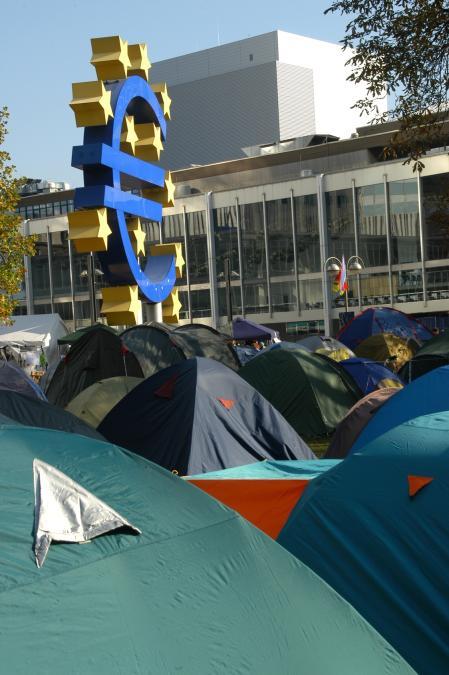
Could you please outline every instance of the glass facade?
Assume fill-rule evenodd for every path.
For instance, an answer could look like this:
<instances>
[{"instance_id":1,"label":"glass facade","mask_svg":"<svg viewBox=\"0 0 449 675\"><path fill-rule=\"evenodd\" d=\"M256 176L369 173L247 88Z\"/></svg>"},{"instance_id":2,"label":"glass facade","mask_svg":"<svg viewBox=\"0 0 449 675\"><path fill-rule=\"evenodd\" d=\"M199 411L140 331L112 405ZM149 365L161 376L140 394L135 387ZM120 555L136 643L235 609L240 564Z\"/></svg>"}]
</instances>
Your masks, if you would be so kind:
<instances>
[{"instance_id":1,"label":"glass facade","mask_svg":"<svg viewBox=\"0 0 449 675\"><path fill-rule=\"evenodd\" d=\"M421 260L420 248L419 225L418 192L418 186L416 178L406 180L389 182L389 206L392 249L392 264L417 262Z\"/></svg>"},{"instance_id":2,"label":"glass facade","mask_svg":"<svg viewBox=\"0 0 449 675\"><path fill-rule=\"evenodd\" d=\"M356 251L356 235L358 252L370 274L349 272L348 306L352 312L361 307L390 304L392 296L394 306L427 300L429 306L418 311L431 311L432 301L449 301L449 253L449 173L427 174L418 179L398 162L388 164L386 186L378 166L373 168L374 181L359 186L357 172L325 175L322 184L323 192L313 192L314 183L309 178L244 189L234 188L212 195L206 200L202 194L186 197L163 219L163 223L144 222L147 253L150 245L163 242L181 242L185 259L189 260L189 288L185 272L177 282L182 303L181 318L211 321L214 296L217 300L218 326L226 324L227 300L225 269L229 261L233 316L245 314L254 320L306 325L322 321L324 310L322 271L324 253L348 260ZM51 237L52 292L54 308L67 320L72 319L71 286L67 232L52 232ZM38 236L37 251L30 264L35 312L50 311L50 273L48 261L47 236L45 232ZM90 319L88 270L88 255L79 255L72 247L73 283L78 319ZM18 208L23 217L42 218L60 215L71 208L72 202L61 195L59 202ZM345 307L345 297L331 294L329 320L335 320ZM422 221L425 258L425 285L421 260L420 217ZM95 281L99 291L103 283L100 264L95 260ZM364 167L363 179L369 178L370 167ZM390 247L392 268L388 271L388 251ZM295 280L295 246L298 276ZM422 213L418 202L421 193Z\"/></svg>"},{"instance_id":3,"label":"glass facade","mask_svg":"<svg viewBox=\"0 0 449 675\"><path fill-rule=\"evenodd\" d=\"M428 260L449 259L449 173L431 176L423 176L422 181L423 207L423 223L424 235L426 243L426 255Z\"/></svg>"},{"instance_id":4,"label":"glass facade","mask_svg":"<svg viewBox=\"0 0 449 675\"><path fill-rule=\"evenodd\" d=\"M24 219L39 219L64 215L73 210L73 200L69 199L41 204L37 204L24 206L20 206L17 210L18 214Z\"/></svg>"}]
</instances>

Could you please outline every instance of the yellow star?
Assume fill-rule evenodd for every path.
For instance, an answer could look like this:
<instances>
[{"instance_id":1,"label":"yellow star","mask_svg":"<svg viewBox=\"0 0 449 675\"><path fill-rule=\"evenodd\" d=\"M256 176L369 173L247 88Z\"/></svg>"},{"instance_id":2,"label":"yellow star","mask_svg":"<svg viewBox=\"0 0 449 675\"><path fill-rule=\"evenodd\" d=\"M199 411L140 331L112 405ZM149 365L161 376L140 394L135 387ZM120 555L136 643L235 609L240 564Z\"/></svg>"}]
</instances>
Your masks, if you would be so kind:
<instances>
[{"instance_id":1,"label":"yellow star","mask_svg":"<svg viewBox=\"0 0 449 675\"><path fill-rule=\"evenodd\" d=\"M145 240L146 236L145 232L141 228L140 218L130 218L127 222L127 227L134 252L137 257L140 254L145 254Z\"/></svg>"},{"instance_id":2,"label":"yellow star","mask_svg":"<svg viewBox=\"0 0 449 675\"><path fill-rule=\"evenodd\" d=\"M136 146L135 153L137 157L145 161L158 161L160 158L160 154L163 149L163 145L161 137L161 129L153 123L144 123L135 125L135 129L138 139Z\"/></svg>"},{"instance_id":3,"label":"yellow star","mask_svg":"<svg viewBox=\"0 0 449 675\"><path fill-rule=\"evenodd\" d=\"M169 171L166 175L164 188L157 187L153 188L147 188L142 190L143 196L162 204L163 207L170 207L174 206L174 200L175 186L171 179L171 174Z\"/></svg>"},{"instance_id":4,"label":"yellow star","mask_svg":"<svg viewBox=\"0 0 449 675\"><path fill-rule=\"evenodd\" d=\"M129 153L127 154L135 155L136 149L136 144L138 140L138 135L136 132L134 122L134 117L126 115L124 119L121 136L121 143L120 147L122 151Z\"/></svg>"},{"instance_id":5,"label":"yellow star","mask_svg":"<svg viewBox=\"0 0 449 675\"><path fill-rule=\"evenodd\" d=\"M103 82L95 81L72 84L72 91L73 99L69 104L75 114L76 122L77 127L96 126L106 125L109 117L113 117L113 113L111 105L111 92L105 89Z\"/></svg>"},{"instance_id":6,"label":"yellow star","mask_svg":"<svg viewBox=\"0 0 449 675\"><path fill-rule=\"evenodd\" d=\"M135 325L142 322L142 304L138 296L138 286L130 286L106 287L102 289L102 297L103 301L102 306L101 313L106 316L108 325L118 326L119 325Z\"/></svg>"},{"instance_id":7,"label":"yellow star","mask_svg":"<svg viewBox=\"0 0 449 675\"><path fill-rule=\"evenodd\" d=\"M148 82L148 72L151 67L151 63L148 57L146 44L139 43L128 46L128 54L131 66L128 70L128 76L135 75L140 76Z\"/></svg>"},{"instance_id":8,"label":"yellow star","mask_svg":"<svg viewBox=\"0 0 449 675\"><path fill-rule=\"evenodd\" d=\"M152 88L160 104L162 105L164 117L169 120L171 119L171 114L170 109L171 103L171 99L169 96L167 87L166 83L158 83L150 85Z\"/></svg>"},{"instance_id":9,"label":"yellow star","mask_svg":"<svg viewBox=\"0 0 449 675\"><path fill-rule=\"evenodd\" d=\"M169 255L171 254L175 256L176 277L181 279L185 261L183 257L182 248L182 242L177 242L173 243L161 244L150 245L150 251L151 255Z\"/></svg>"},{"instance_id":10,"label":"yellow star","mask_svg":"<svg viewBox=\"0 0 449 675\"><path fill-rule=\"evenodd\" d=\"M164 300L162 304L163 320L166 323L179 323L179 316L182 305L179 299L179 294L178 289L176 286L172 291L170 295Z\"/></svg>"},{"instance_id":11,"label":"yellow star","mask_svg":"<svg viewBox=\"0 0 449 675\"><path fill-rule=\"evenodd\" d=\"M75 211L68 213L69 231L69 239L74 241L75 247L78 253L101 252L107 250L107 241L108 237L111 233L107 220L107 208L100 208L98 209L90 209Z\"/></svg>"},{"instance_id":12,"label":"yellow star","mask_svg":"<svg viewBox=\"0 0 449 675\"><path fill-rule=\"evenodd\" d=\"M126 78L128 69L131 65L128 55L128 43L120 38L120 36L110 36L112 37L95 38L91 39L92 53L91 64L95 67L98 80L114 80Z\"/></svg>"}]
</instances>

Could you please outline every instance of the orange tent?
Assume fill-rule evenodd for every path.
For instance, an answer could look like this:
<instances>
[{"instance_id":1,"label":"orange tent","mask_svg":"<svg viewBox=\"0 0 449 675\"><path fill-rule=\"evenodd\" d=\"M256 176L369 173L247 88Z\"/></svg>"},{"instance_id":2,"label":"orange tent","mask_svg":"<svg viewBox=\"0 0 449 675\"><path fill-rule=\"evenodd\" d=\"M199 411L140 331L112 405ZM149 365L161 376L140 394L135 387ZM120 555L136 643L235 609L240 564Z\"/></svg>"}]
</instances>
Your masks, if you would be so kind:
<instances>
[{"instance_id":1,"label":"orange tent","mask_svg":"<svg viewBox=\"0 0 449 675\"><path fill-rule=\"evenodd\" d=\"M333 460L291 460L289 461L266 461L235 468L196 476L186 477L187 480L227 506L236 511L261 530L275 539L287 521L293 509L312 479L340 462Z\"/></svg>"}]
</instances>

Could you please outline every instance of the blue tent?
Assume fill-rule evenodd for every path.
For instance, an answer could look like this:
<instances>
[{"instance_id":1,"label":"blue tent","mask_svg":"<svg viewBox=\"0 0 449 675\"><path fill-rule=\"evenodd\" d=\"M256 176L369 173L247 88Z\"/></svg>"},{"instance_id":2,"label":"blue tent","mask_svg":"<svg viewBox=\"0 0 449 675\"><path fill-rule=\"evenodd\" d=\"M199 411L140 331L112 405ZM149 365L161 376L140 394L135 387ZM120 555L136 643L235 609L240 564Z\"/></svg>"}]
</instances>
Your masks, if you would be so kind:
<instances>
[{"instance_id":1,"label":"blue tent","mask_svg":"<svg viewBox=\"0 0 449 675\"><path fill-rule=\"evenodd\" d=\"M341 329L337 336L340 341L353 350L362 342L367 338L378 333L387 333L395 335L406 340L412 339L419 345L432 337L431 333L424 325L417 321L412 317L400 311L386 307L373 307L365 310L359 314Z\"/></svg>"},{"instance_id":2,"label":"blue tent","mask_svg":"<svg viewBox=\"0 0 449 675\"><path fill-rule=\"evenodd\" d=\"M42 400L46 400L46 396L38 384L33 381L17 364L12 361L0 360L0 389L18 392L26 395L30 397Z\"/></svg>"},{"instance_id":3,"label":"blue tent","mask_svg":"<svg viewBox=\"0 0 449 675\"><path fill-rule=\"evenodd\" d=\"M98 427L98 431L109 440L141 455L170 470L175 470L182 475L218 470L267 459L314 459L314 454L277 410L235 372L214 360L196 357L178 363L155 374L136 387L113 408Z\"/></svg>"},{"instance_id":4,"label":"blue tent","mask_svg":"<svg viewBox=\"0 0 449 675\"><path fill-rule=\"evenodd\" d=\"M305 460L268 460L223 470L215 471L188 477L191 478L241 479L250 478L261 479L302 478L306 478L311 480L339 464L343 460L333 459L316 459L314 460L309 459Z\"/></svg>"},{"instance_id":5,"label":"blue tent","mask_svg":"<svg viewBox=\"0 0 449 675\"><path fill-rule=\"evenodd\" d=\"M364 358L353 357L348 359L340 361L340 364L352 378L363 393L365 395L377 389L384 387L402 387L403 383L399 376L385 366L370 359Z\"/></svg>"},{"instance_id":6,"label":"blue tent","mask_svg":"<svg viewBox=\"0 0 449 675\"><path fill-rule=\"evenodd\" d=\"M388 400L376 413L370 421L364 428L354 444L350 452L356 452L375 439L391 429L407 421L419 416L441 411L449 410L449 366L444 366L428 373L412 382Z\"/></svg>"},{"instance_id":7,"label":"blue tent","mask_svg":"<svg viewBox=\"0 0 449 675\"><path fill-rule=\"evenodd\" d=\"M313 481L295 508L277 540L325 580L346 599L391 643L420 675L448 672L449 656L449 577L448 573L449 523L447 508L449 501L449 410L413 419L394 428ZM392 400L401 397L401 391Z\"/></svg>"}]
</instances>

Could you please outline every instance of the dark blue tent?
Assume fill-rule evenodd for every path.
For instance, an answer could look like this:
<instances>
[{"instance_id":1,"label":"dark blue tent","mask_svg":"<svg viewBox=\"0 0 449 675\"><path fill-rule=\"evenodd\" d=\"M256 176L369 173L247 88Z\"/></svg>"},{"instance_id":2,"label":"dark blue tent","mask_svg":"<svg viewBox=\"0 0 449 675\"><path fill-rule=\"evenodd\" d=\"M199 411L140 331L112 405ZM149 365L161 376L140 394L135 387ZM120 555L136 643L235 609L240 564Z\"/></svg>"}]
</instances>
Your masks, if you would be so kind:
<instances>
[{"instance_id":1,"label":"dark blue tent","mask_svg":"<svg viewBox=\"0 0 449 675\"><path fill-rule=\"evenodd\" d=\"M265 459L310 459L316 457L277 410L235 372L214 360L197 357L183 361L155 374L136 387L110 411L98 428L99 432L109 440L133 451L170 470L175 470L181 475L206 472L238 466Z\"/></svg>"},{"instance_id":2,"label":"dark blue tent","mask_svg":"<svg viewBox=\"0 0 449 675\"><path fill-rule=\"evenodd\" d=\"M5 390L19 392L35 399L46 400L46 396L38 384L33 381L17 364L12 361L0 360L0 389Z\"/></svg>"},{"instance_id":3,"label":"dark blue tent","mask_svg":"<svg viewBox=\"0 0 449 675\"><path fill-rule=\"evenodd\" d=\"M377 389L384 387L402 387L403 383L399 376L382 364L376 362L366 358L353 357L348 359L340 361L340 364L352 378L363 393L365 395Z\"/></svg>"},{"instance_id":4,"label":"dark blue tent","mask_svg":"<svg viewBox=\"0 0 449 675\"><path fill-rule=\"evenodd\" d=\"M347 324L341 329L337 336L340 341L353 350L362 342L367 338L378 333L389 333L407 340L414 340L419 346L432 337L431 333L424 325L417 321L412 317L400 311L386 307L373 307L365 310L356 316Z\"/></svg>"},{"instance_id":5,"label":"dark blue tent","mask_svg":"<svg viewBox=\"0 0 449 675\"><path fill-rule=\"evenodd\" d=\"M0 389L0 413L12 420L24 425L28 426L52 429L78 434L99 440L104 440L101 434L74 415L64 410L45 401L40 400L15 392Z\"/></svg>"},{"instance_id":6,"label":"dark blue tent","mask_svg":"<svg viewBox=\"0 0 449 675\"><path fill-rule=\"evenodd\" d=\"M350 453L358 451L373 440L402 423L419 416L441 411L449 410L449 365L432 371L413 381L386 402L376 413L363 430L355 442Z\"/></svg>"},{"instance_id":7,"label":"dark blue tent","mask_svg":"<svg viewBox=\"0 0 449 675\"><path fill-rule=\"evenodd\" d=\"M449 501L449 410L411 420L391 430L313 481L293 511L278 538L279 542L326 581L356 609L403 657L420 674L448 673L449 659L449 577L448 573L449 523L447 508ZM400 392L391 399L392 405L401 396Z\"/></svg>"}]
</instances>

